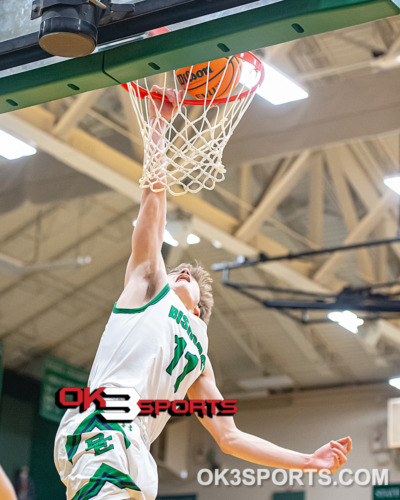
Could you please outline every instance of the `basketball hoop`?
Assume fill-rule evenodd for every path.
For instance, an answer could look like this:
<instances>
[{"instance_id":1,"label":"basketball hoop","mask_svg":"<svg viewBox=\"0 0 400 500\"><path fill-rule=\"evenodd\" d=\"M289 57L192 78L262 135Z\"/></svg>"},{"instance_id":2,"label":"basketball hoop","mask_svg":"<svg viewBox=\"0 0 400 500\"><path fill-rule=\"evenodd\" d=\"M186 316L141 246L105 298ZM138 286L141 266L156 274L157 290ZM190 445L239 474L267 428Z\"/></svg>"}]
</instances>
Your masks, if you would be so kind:
<instances>
[{"instance_id":1,"label":"basketball hoop","mask_svg":"<svg viewBox=\"0 0 400 500\"><path fill-rule=\"evenodd\" d=\"M195 99L189 94L188 89L192 76L194 66L188 68L186 85L180 84L175 70L121 85L129 92L134 110L138 120L144 143L144 160L143 175L139 182L141 188L149 187L154 191L168 190L171 194L176 196L188 192L195 193L204 188L210 190L215 187L215 183L224 180L226 171L222 163L223 150L253 98L264 77L263 63L252 53L248 52L235 56L242 64L234 71L240 71L240 75L235 75L235 81L240 80L238 84L222 97L218 98L220 88L229 64L227 64L221 75L218 87L213 88L214 97L210 96L208 78L205 85L203 97ZM165 120L157 109L156 120L149 126L149 101L167 101L166 96L150 92L154 84L164 88L171 88L177 92L183 90L184 94L177 113L170 121ZM161 122L166 129L163 150L157 148L152 141L153 134Z\"/></svg>"}]
</instances>

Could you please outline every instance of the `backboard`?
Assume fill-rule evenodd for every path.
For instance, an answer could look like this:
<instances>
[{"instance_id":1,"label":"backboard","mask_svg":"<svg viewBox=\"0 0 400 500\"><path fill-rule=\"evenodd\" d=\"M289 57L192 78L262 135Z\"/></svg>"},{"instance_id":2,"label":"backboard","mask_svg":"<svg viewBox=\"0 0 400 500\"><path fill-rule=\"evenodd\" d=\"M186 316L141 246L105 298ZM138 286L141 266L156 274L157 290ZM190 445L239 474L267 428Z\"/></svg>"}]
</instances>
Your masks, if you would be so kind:
<instances>
[{"instance_id":1,"label":"backboard","mask_svg":"<svg viewBox=\"0 0 400 500\"><path fill-rule=\"evenodd\" d=\"M68 59L51 56L41 49L38 43L38 32L41 19L30 20L32 0L3 0L0 5L0 112L6 112L91 90L119 84L138 78L230 55L273 45L303 37L400 14L400 0L269 0L254 1L244 0L122 0L119 4L134 4L134 13L121 13L111 14L100 22L98 29L98 46L91 55L79 58ZM167 26L171 32L148 38L148 31Z\"/></svg>"}]
</instances>

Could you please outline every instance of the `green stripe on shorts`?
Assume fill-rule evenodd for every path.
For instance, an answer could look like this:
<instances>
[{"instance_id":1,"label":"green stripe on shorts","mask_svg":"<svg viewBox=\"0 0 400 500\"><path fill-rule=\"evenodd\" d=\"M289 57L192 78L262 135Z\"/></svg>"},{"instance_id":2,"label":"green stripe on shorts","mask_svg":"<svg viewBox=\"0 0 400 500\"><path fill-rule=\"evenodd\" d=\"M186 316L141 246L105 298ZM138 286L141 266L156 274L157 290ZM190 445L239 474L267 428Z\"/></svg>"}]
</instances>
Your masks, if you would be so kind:
<instances>
[{"instance_id":1,"label":"green stripe on shorts","mask_svg":"<svg viewBox=\"0 0 400 500\"><path fill-rule=\"evenodd\" d=\"M88 500L93 498L98 495L105 483L109 482L121 489L128 489L137 491L141 491L139 487L134 482L130 476L108 465L103 463L96 472L90 479L88 483L83 486L75 495L72 500Z\"/></svg>"}]
</instances>

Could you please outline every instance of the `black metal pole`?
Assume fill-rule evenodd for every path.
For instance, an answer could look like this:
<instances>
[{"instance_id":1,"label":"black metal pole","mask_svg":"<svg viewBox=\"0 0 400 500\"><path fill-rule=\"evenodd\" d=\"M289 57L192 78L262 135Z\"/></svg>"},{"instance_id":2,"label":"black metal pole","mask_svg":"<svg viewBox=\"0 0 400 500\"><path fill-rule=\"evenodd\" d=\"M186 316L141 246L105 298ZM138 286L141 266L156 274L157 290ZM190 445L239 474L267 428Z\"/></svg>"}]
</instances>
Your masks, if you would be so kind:
<instances>
[{"instance_id":1,"label":"black metal pole","mask_svg":"<svg viewBox=\"0 0 400 500\"><path fill-rule=\"evenodd\" d=\"M278 309L305 310L328 310L335 311L350 310L372 312L400 312L400 301L396 300L386 300L383 296L362 297L358 298L353 296L351 297L347 295L342 296L338 295L332 301L332 297L320 297L322 299L297 301L289 300L269 300L263 299L246 290L247 285L241 286L241 284L230 282L227 280L222 282L224 285L234 289L243 295L263 305L267 308Z\"/></svg>"},{"instance_id":2,"label":"black metal pole","mask_svg":"<svg viewBox=\"0 0 400 500\"><path fill-rule=\"evenodd\" d=\"M345 310L375 312L400 312L400 301L386 301L388 300L376 301L368 300L361 302L362 301L347 302L345 303L341 301L330 302L318 301L314 302L304 301L276 300L263 300L262 302L264 306L268 308L279 309L320 310L341 311Z\"/></svg>"},{"instance_id":3,"label":"black metal pole","mask_svg":"<svg viewBox=\"0 0 400 500\"><path fill-rule=\"evenodd\" d=\"M400 237L383 239L349 245L325 248L325 249L307 251L296 253L290 253L278 256L274 256L270 257L264 254L259 255L258 259L242 259L234 262L220 263L212 265L212 269L215 271L222 271L226 269L232 269L255 266L260 263L273 262L287 260L294 260L330 253L354 250L364 248L382 245L387 245L395 243L400 243Z\"/></svg>"}]
</instances>

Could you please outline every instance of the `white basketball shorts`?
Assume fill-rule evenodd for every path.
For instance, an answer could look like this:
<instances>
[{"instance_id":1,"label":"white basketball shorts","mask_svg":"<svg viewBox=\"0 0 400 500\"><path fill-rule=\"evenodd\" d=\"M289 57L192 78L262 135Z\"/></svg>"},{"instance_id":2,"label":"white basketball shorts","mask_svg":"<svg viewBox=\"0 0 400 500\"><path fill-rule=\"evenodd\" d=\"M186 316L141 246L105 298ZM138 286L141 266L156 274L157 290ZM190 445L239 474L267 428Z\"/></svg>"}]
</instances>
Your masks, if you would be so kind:
<instances>
[{"instance_id":1,"label":"white basketball shorts","mask_svg":"<svg viewBox=\"0 0 400 500\"><path fill-rule=\"evenodd\" d=\"M60 425L55 439L54 458L56 467L62 481L67 489L67 500L102 500L106 499L117 500L123 500L130 498L137 500L155 500L157 493L158 477L156 464L149 451L149 440L138 420L128 424L104 423L99 416L101 412L90 409L81 414L67 411Z\"/></svg>"}]
</instances>

